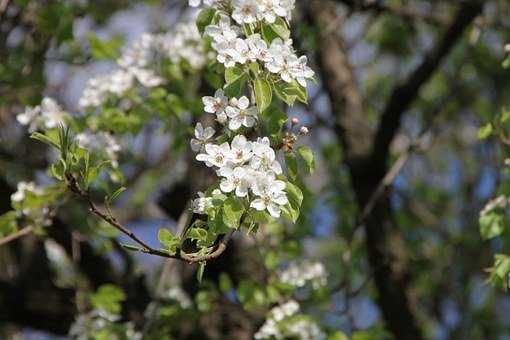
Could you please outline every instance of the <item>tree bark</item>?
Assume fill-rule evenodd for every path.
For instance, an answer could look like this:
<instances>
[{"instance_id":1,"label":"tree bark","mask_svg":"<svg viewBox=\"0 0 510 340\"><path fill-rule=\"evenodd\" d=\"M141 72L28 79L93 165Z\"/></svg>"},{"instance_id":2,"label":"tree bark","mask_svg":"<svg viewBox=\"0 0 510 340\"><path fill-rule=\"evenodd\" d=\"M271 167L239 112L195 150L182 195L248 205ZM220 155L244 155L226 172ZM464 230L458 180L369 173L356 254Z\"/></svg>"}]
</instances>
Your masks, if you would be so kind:
<instances>
[{"instance_id":1,"label":"tree bark","mask_svg":"<svg viewBox=\"0 0 510 340\"><path fill-rule=\"evenodd\" d=\"M319 29L317 56L321 77L331 101L332 112L336 120L335 129L337 136L343 147L345 156L344 161L348 167L354 192L361 211L367 204L388 170L389 147L400 126L401 118L418 95L421 87L427 82L464 31L482 9L482 5L476 2L463 3L453 22L437 45L404 83L394 90L384 111L377 130L373 131L366 121L362 97L358 89L352 66L349 61L347 52L342 40L337 33L339 27L330 27L334 23L341 23L335 12L335 6L327 1L314 0L309 2L307 9L308 20ZM396 229L388 194L386 191L377 201L363 223L365 229L368 258L378 293L377 300L388 328L396 339L422 339L423 337L409 292L410 278L402 236Z\"/></svg>"}]
</instances>

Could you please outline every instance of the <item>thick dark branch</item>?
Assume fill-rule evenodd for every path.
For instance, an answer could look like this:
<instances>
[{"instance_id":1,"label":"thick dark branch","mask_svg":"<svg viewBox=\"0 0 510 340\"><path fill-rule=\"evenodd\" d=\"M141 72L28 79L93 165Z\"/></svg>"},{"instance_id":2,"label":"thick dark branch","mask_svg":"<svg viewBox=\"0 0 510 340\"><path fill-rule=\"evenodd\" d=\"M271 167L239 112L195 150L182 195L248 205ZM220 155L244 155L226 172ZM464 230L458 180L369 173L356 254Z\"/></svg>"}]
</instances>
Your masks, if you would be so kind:
<instances>
[{"instance_id":1,"label":"thick dark branch","mask_svg":"<svg viewBox=\"0 0 510 340\"><path fill-rule=\"evenodd\" d=\"M449 53L456 43L462 36L464 31L471 23L478 14L482 11L483 5L478 2L471 2L462 4L454 19L452 24L433 50L428 54L420 65L415 69L404 83L397 86L391 95L381 118L373 146L372 159L378 164L384 164L388 158L389 152L389 147L400 126L402 116L408 109L410 105L417 97L421 88L431 77L438 68L443 60Z\"/></svg>"},{"instance_id":2,"label":"thick dark branch","mask_svg":"<svg viewBox=\"0 0 510 340\"><path fill-rule=\"evenodd\" d=\"M344 162L348 166L352 185L361 212L367 204L370 208L364 212L363 224L366 234L366 244L368 257L377 291L377 299L387 325L396 340L419 339L423 338L415 312L414 303L410 295L408 269L402 237L396 230L385 183L391 181L392 177L401 167L400 162L386 179L387 169L386 164L372 164L370 157L375 133L370 127L363 105L362 99L356 85L355 77L342 41L336 31L317 30L321 32L318 37L317 59L322 79L331 101L332 112L336 119L336 133L343 146L345 157ZM308 10L308 18L315 26L322 28L337 20L334 9L325 1L309 1Z\"/></svg>"},{"instance_id":3,"label":"thick dark branch","mask_svg":"<svg viewBox=\"0 0 510 340\"><path fill-rule=\"evenodd\" d=\"M199 255L184 253L181 249L177 249L176 253L172 254L152 247L123 225L117 221L117 219L105 213L99 209L97 207L90 197L88 193L79 188L78 184L75 178L71 176L67 176L67 182L68 188L87 203L91 212L127 236L142 248L128 246L128 249L135 250L148 254L162 257L175 259L190 263L195 263L206 262L218 258L226 249L228 243L232 237L234 231L232 230L221 239L213 251L205 255Z\"/></svg>"},{"instance_id":4,"label":"thick dark branch","mask_svg":"<svg viewBox=\"0 0 510 340\"><path fill-rule=\"evenodd\" d=\"M421 20L433 25L442 25L447 24L447 19L445 16L439 15L433 12L423 12L410 7L411 6L397 6L383 3L382 1L370 1L370 2L359 0L336 0L336 1L345 5L353 12L356 11L366 11L375 12L376 15L383 13L389 13L410 21Z\"/></svg>"}]
</instances>

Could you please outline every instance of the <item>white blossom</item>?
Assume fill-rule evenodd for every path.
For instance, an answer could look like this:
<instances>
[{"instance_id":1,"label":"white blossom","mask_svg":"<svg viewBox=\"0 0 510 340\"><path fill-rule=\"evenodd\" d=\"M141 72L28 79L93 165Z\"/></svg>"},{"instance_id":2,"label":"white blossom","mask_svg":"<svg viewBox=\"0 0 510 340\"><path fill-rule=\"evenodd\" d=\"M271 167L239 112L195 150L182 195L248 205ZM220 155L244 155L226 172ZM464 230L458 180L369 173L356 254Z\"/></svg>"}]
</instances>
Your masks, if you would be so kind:
<instances>
[{"instance_id":1,"label":"white blossom","mask_svg":"<svg viewBox=\"0 0 510 340\"><path fill-rule=\"evenodd\" d=\"M260 34L253 34L246 39L246 43L250 50L250 60L258 60L264 62L268 62L270 59L268 47L266 42L261 38Z\"/></svg>"},{"instance_id":2,"label":"white blossom","mask_svg":"<svg viewBox=\"0 0 510 340\"><path fill-rule=\"evenodd\" d=\"M203 161L209 167L215 166L220 168L226 165L229 160L229 156L231 151L230 147L228 143L224 143L218 146L210 143L205 145L205 153L198 154L195 158L199 161Z\"/></svg>"},{"instance_id":3,"label":"white blossom","mask_svg":"<svg viewBox=\"0 0 510 340\"><path fill-rule=\"evenodd\" d=\"M191 139L190 145L191 144L192 151L198 152L202 150L209 141L214 135L215 134L215 130L211 127L207 127L204 129L201 123L197 123L196 127L195 128L195 138Z\"/></svg>"},{"instance_id":4,"label":"white blossom","mask_svg":"<svg viewBox=\"0 0 510 340\"><path fill-rule=\"evenodd\" d=\"M236 165L240 165L246 163L251 159L252 155L252 143L248 141L245 136L241 135L236 135L231 144L231 151L230 155L229 160Z\"/></svg>"},{"instance_id":5,"label":"white blossom","mask_svg":"<svg viewBox=\"0 0 510 340\"><path fill-rule=\"evenodd\" d=\"M198 192L199 197L192 202L192 209L194 213L199 214L206 214L208 209L213 206L212 205L212 197L208 197L202 192Z\"/></svg>"},{"instance_id":6,"label":"white blossom","mask_svg":"<svg viewBox=\"0 0 510 340\"><path fill-rule=\"evenodd\" d=\"M258 340L267 339L290 339L288 338L303 340L321 340L326 339L326 336L315 322L308 317L298 314L299 310L299 304L293 300L287 302L271 309L266 320L259 330L254 334L254 339Z\"/></svg>"},{"instance_id":7,"label":"white blossom","mask_svg":"<svg viewBox=\"0 0 510 340\"><path fill-rule=\"evenodd\" d=\"M299 82L300 85L306 87L306 80L314 78L314 72L307 65L307 56L297 57L292 47L292 40L290 39L284 42L281 38L275 38L272 42L269 48L269 60L265 65L265 66L269 72L277 74L286 82L290 83L294 79Z\"/></svg>"},{"instance_id":8,"label":"white blossom","mask_svg":"<svg viewBox=\"0 0 510 340\"><path fill-rule=\"evenodd\" d=\"M298 288L303 287L310 281L313 289L317 289L326 285L327 283L327 273L323 264L319 262L305 261L297 262L291 262L285 270L279 271L278 276L280 281Z\"/></svg>"},{"instance_id":9,"label":"white blossom","mask_svg":"<svg viewBox=\"0 0 510 340\"><path fill-rule=\"evenodd\" d=\"M233 7L234 9L232 14L232 18L240 25L245 24L251 24L256 22L259 15L259 7L256 0L233 0Z\"/></svg>"},{"instance_id":10,"label":"white blossom","mask_svg":"<svg viewBox=\"0 0 510 340\"><path fill-rule=\"evenodd\" d=\"M121 150L121 146L114 137L110 134L106 132L98 132L86 131L76 135L76 139L80 147L87 150L92 152L96 152L105 153L107 157L111 160L113 166L118 166L118 154Z\"/></svg>"},{"instance_id":11,"label":"white blossom","mask_svg":"<svg viewBox=\"0 0 510 340\"><path fill-rule=\"evenodd\" d=\"M266 176L260 176L256 181L252 189L254 194L259 197L251 202L250 207L252 207L259 211L267 210L273 218L279 218L281 213L281 207L288 203L288 199L285 191L285 182L279 180L275 180L270 174Z\"/></svg>"},{"instance_id":12,"label":"white blossom","mask_svg":"<svg viewBox=\"0 0 510 340\"><path fill-rule=\"evenodd\" d=\"M228 193L235 191L236 196L241 197L245 197L248 195L249 183L247 178L248 174L246 169L240 166L233 169L227 166L222 168L219 170L220 174L223 178L220 184L220 187L223 192Z\"/></svg>"},{"instance_id":13,"label":"white blossom","mask_svg":"<svg viewBox=\"0 0 510 340\"><path fill-rule=\"evenodd\" d=\"M26 197L27 193L30 193L36 196L42 195L44 192L44 190L33 182L28 182L22 181L17 184L17 191L11 195L11 201L14 202L18 203L23 201Z\"/></svg>"},{"instance_id":14,"label":"white blossom","mask_svg":"<svg viewBox=\"0 0 510 340\"><path fill-rule=\"evenodd\" d=\"M230 130L235 131L239 129L242 126L249 128L253 127L255 125L257 114L257 107L250 107L249 99L245 96L238 99L236 98L231 98L229 105L226 109L226 113L229 118L229 122L228 126Z\"/></svg>"},{"instance_id":15,"label":"white blossom","mask_svg":"<svg viewBox=\"0 0 510 340\"><path fill-rule=\"evenodd\" d=\"M276 159L276 155L275 150L271 148L269 138L265 137L264 138L260 138L255 142L252 143L253 156L250 164L253 169L260 170L271 171L278 175L282 174L282 168L280 164Z\"/></svg>"},{"instance_id":16,"label":"white blossom","mask_svg":"<svg viewBox=\"0 0 510 340\"><path fill-rule=\"evenodd\" d=\"M204 107L205 112L216 114L217 119L219 123L224 124L227 122L227 116L225 110L228 104L228 98L224 94L223 90L219 89L215 92L214 97L208 96L203 97L202 100Z\"/></svg>"},{"instance_id":17,"label":"white blossom","mask_svg":"<svg viewBox=\"0 0 510 340\"><path fill-rule=\"evenodd\" d=\"M42 104L35 107L27 107L23 113L17 115L17 119L20 124L28 126L29 133L42 129L52 129L57 127L61 124L65 124L65 121L69 114L61 108L54 99L48 97L44 97L41 103Z\"/></svg>"}]
</instances>

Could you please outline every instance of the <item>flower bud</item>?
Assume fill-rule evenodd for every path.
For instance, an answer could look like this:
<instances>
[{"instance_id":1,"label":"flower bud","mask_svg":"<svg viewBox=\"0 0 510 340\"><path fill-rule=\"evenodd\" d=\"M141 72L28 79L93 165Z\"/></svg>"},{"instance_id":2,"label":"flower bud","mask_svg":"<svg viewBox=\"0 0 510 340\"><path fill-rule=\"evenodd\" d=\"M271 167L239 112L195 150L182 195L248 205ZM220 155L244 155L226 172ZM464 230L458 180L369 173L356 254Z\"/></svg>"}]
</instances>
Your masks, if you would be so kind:
<instances>
[{"instance_id":1,"label":"flower bud","mask_svg":"<svg viewBox=\"0 0 510 340\"><path fill-rule=\"evenodd\" d=\"M303 126L302 128L301 126L300 133L302 135L307 135L309 133L309 129L305 126Z\"/></svg>"},{"instance_id":2,"label":"flower bud","mask_svg":"<svg viewBox=\"0 0 510 340\"><path fill-rule=\"evenodd\" d=\"M296 125L299 124L299 119L297 117L293 117L291 120L292 125Z\"/></svg>"}]
</instances>

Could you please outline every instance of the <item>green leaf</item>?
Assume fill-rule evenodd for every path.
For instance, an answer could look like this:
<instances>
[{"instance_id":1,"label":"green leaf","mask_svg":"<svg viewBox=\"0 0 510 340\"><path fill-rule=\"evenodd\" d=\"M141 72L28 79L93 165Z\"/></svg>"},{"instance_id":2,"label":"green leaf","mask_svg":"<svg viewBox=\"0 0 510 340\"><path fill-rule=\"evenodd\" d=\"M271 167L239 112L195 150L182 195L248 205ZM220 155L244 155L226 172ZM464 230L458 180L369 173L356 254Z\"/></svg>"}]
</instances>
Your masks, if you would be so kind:
<instances>
[{"instance_id":1,"label":"green leaf","mask_svg":"<svg viewBox=\"0 0 510 340\"><path fill-rule=\"evenodd\" d=\"M270 25L271 29L280 37L284 40L284 41L289 39L290 37L290 31L284 19L280 17L278 17L274 23Z\"/></svg>"},{"instance_id":2,"label":"green leaf","mask_svg":"<svg viewBox=\"0 0 510 340\"><path fill-rule=\"evenodd\" d=\"M489 280L492 284L498 286L504 290L508 290L509 286L510 262L510 257L504 254L495 254L495 260L494 265L489 270L490 273Z\"/></svg>"},{"instance_id":3,"label":"green leaf","mask_svg":"<svg viewBox=\"0 0 510 340\"><path fill-rule=\"evenodd\" d=\"M160 229L158 232L158 239L165 249L171 253L175 253L180 244L180 242L179 238L172 234L169 230L165 229Z\"/></svg>"},{"instance_id":4,"label":"green leaf","mask_svg":"<svg viewBox=\"0 0 510 340\"><path fill-rule=\"evenodd\" d=\"M349 340L346 334L340 331L338 331L328 336L328 340Z\"/></svg>"},{"instance_id":5,"label":"green leaf","mask_svg":"<svg viewBox=\"0 0 510 340\"><path fill-rule=\"evenodd\" d=\"M279 37L278 33L273 29L270 25L264 24L261 29L262 37L267 44L270 45L273 40Z\"/></svg>"},{"instance_id":6,"label":"green leaf","mask_svg":"<svg viewBox=\"0 0 510 340\"><path fill-rule=\"evenodd\" d=\"M3 237L11 234L17 231L16 215L16 211L10 211L2 215L0 215L0 236Z\"/></svg>"},{"instance_id":7,"label":"green leaf","mask_svg":"<svg viewBox=\"0 0 510 340\"><path fill-rule=\"evenodd\" d=\"M241 218L245 210L245 209L242 203L238 198L231 197L224 201L223 210L223 222L230 228L238 228L240 223Z\"/></svg>"},{"instance_id":8,"label":"green leaf","mask_svg":"<svg viewBox=\"0 0 510 340\"><path fill-rule=\"evenodd\" d=\"M295 81L289 83L281 81L274 85L275 92L280 99L290 106L293 106L296 100L296 99L305 104L307 104L308 95L306 89L300 85Z\"/></svg>"},{"instance_id":9,"label":"green leaf","mask_svg":"<svg viewBox=\"0 0 510 340\"><path fill-rule=\"evenodd\" d=\"M112 314L119 314L121 311L121 302L125 300L126 297L123 291L118 287L109 283L104 285L100 286L96 293L95 293L90 296L90 301L94 309L99 309L104 310Z\"/></svg>"},{"instance_id":10,"label":"green leaf","mask_svg":"<svg viewBox=\"0 0 510 340\"><path fill-rule=\"evenodd\" d=\"M206 262L200 262L198 266L197 273L197 279L199 283L202 283L203 275L205 270L206 264Z\"/></svg>"},{"instance_id":11,"label":"green leaf","mask_svg":"<svg viewBox=\"0 0 510 340\"><path fill-rule=\"evenodd\" d=\"M478 138L481 139L485 139L489 137L493 132L493 127L491 123L487 123L487 124L480 128L478 132Z\"/></svg>"},{"instance_id":12,"label":"green leaf","mask_svg":"<svg viewBox=\"0 0 510 340\"><path fill-rule=\"evenodd\" d=\"M237 98L241 96L243 92L245 84L248 78L247 74L245 72L239 73L234 70L227 76L230 69L227 69L225 75L226 79L225 79L227 83L224 88L224 91L227 96L231 98L235 97ZM236 68L231 68L232 70Z\"/></svg>"},{"instance_id":13,"label":"green leaf","mask_svg":"<svg viewBox=\"0 0 510 340\"><path fill-rule=\"evenodd\" d=\"M245 71L241 68L236 66L233 67L225 69L225 80L226 84L230 84L236 81L245 75Z\"/></svg>"},{"instance_id":14,"label":"green leaf","mask_svg":"<svg viewBox=\"0 0 510 340\"><path fill-rule=\"evenodd\" d=\"M483 239L486 240L496 237L500 236L504 232L506 228L506 219L503 211L494 210L483 215L479 218L480 229L480 233Z\"/></svg>"},{"instance_id":15,"label":"green leaf","mask_svg":"<svg viewBox=\"0 0 510 340\"><path fill-rule=\"evenodd\" d=\"M254 87L257 106L260 113L264 112L270 105L272 101L272 92L271 87L268 81L259 77L254 82Z\"/></svg>"},{"instance_id":16,"label":"green leaf","mask_svg":"<svg viewBox=\"0 0 510 340\"><path fill-rule=\"evenodd\" d=\"M216 13L216 10L212 8L206 8L202 10L201 11L196 20L196 24L198 29L200 33L204 33L206 27L211 24L213 20Z\"/></svg>"},{"instance_id":17,"label":"green leaf","mask_svg":"<svg viewBox=\"0 0 510 340\"><path fill-rule=\"evenodd\" d=\"M95 35L91 33L87 35L89 41L91 49L91 53L93 57L98 60L113 60L117 59L120 55L120 50L123 44L123 39L119 37L115 37L109 40L102 40L95 36Z\"/></svg>"},{"instance_id":18,"label":"green leaf","mask_svg":"<svg viewBox=\"0 0 510 340\"><path fill-rule=\"evenodd\" d=\"M261 116L265 123L267 132L270 135L275 136L279 134L281 130L287 119L287 115L283 111L279 109L275 106L271 106L263 112Z\"/></svg>"},{"instance_id":19,"label":"green leaf","mask_svg":"<svg viewBox=\"0 0 510 340\"><path fill-rule=\"evenodd\" d=\"M296 185L292 184L292 183L287 181L286 184L286 190L289 201L292 205L294 205L300 208L303 200L303 194L300 188Z\"/></svg>"},{"instance_id":20,"label":"green leaf","mask_svg":"<svg viewBox=\"0 0 510 340\"><path fill-rule=\"evenodd\" d=\"M314 154L312 150L309 147L305 146L299 146L297 150L298 154L300 155L307 167L309 173L313 173L315 169L315 163Z\"/></svg>"},{"instance_id":21,"label":"green leaf","mask_svg":"<svg viewBox=\"0 0 510 340\"><path fill-rule=\"evenodd\" d=\"M266 210L262 211L258 211L254 209L250 210L249 216L252 221L256 223L265 224L270 222L274 220L274 219Z\"/></svg>"},{"instance_id":22,"label":"green leaf","mask_svg":"<svg viewBox=\"0 0 510 340\"><path fill-rule=\"evenodd\" d=\"M190 228L187 233L187 238L189 238L193 240L202 241L206 241L207 239L208 234L207 230L206 230L202 228Z\"/></svg>"},{"instance_id":23,"label":"green leaf","mask_svg":"<svg viewBox=\"0 0 510 340\"><path fill-rule=\"evenodd\" d=\"M125 187L120 187L113 193L109 196L109 201L112 202L117 199L120 194L127 190L127 188Z\"/></svg>"},{"instance_id":24,"label":"green leaf","mask_svg":"<svg viewBox=\"0 0 510 340\"><path fill-rule=\"evenodd\" d=\"M37 140L46 144L52 147L59 149L60 147L58 140L56 140L56 139L46 135L38 132L35 132L31 134L30 138Z\"/></svg>"},{"instance_id":25,"label":"green leaf","mask_svg":"<svg viewBox=\"0 0 510 340\"><path fill-rule=\"evenodd\" d=\"M298 171L298 165L296 157L293 153L286 153L285 156L288 173L289 177L293 180L296 180Z\"/></svg>"},{"instance_id":26,"label":"green leaf","mask_svg":"<svg viewBox=\"0 0 510 340\"><path fill-rule=\"evenodd\" d=\"M287 195L289 202L288 204L282 207L282 212L285 217L294 223L296 222L300 215L300 210L303 199L303 195L301 189L295 185L289 182L286 182L286 189Z\"/></svg>"}]
</instances>

